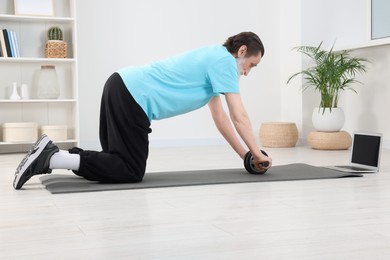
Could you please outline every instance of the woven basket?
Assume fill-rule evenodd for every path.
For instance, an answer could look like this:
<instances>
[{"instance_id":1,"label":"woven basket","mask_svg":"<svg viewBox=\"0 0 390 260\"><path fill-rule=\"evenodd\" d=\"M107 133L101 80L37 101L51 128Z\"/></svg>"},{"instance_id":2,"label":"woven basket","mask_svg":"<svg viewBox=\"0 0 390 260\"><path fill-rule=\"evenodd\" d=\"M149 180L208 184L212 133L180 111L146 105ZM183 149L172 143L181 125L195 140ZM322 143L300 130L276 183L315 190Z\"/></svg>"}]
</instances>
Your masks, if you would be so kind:
<instances>
[{"instance_id":1,"label":"woven basket","mask_svg":"<svg viewBox=\"0 0 390 260\"><path fill-rule=\"evenodd\" d=\"M307 141L310 147L314 149L321 150L344 150L348 149L351 145L352 143L352 139L349 133L345 132L346 131L334 132L324 132L314 131L309 133Z\"/></svg>"},{"instance_id":2,"label":"woven basket","mask_svg":"<svg viewBox=\"0 0 390 260\"><path fill-rule=\"evenodd\" d=\"M262 124L260 128L260 138L261 142L264 147L293 147L296 145L298 138L298 130L296 124L291 122L267 122Z\"/></svg>"},{"instance_id":3,"label":"woven basket","mask_svg":"<svg viewBox=\"0 0 390 260\"><path fill-rule=\"evenodd\" d=\"M67 54L67 43L63 41L47 41L45 50L45 54L46 58L66 58Z\"/></svg>"}]
</instances>

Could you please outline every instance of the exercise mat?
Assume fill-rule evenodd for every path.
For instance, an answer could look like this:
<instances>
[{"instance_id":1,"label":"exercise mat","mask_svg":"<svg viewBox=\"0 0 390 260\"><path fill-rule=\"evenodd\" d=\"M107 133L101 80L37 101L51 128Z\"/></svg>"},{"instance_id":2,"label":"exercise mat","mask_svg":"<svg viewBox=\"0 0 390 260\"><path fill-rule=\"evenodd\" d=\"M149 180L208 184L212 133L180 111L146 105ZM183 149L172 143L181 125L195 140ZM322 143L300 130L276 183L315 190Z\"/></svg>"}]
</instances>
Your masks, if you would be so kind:
<instances>
[{"instance_id":1,"label":"exercise mat","mask_svg":"<svg viewBox=\"0 0 390 260\"><path fill-rule=\"evenodd\" d=\"M229 169L207 170L184 171L162 172L158 172L146 173L143 181L139 183L122 183L110 184L88 181L76 175L58 174L51 174L40 177L42 184L52 193L68 193L115 190L136 189L185 186L198 185L210 185L219 184L242 183L280 181L303 180L324 179L350 177L361 177L362 175L358 174L346 173L320 167L317 167L305 164L298 163L271 167L265 175L253 175L246 172L245 169Z\"/></svg>"}]
</instances>

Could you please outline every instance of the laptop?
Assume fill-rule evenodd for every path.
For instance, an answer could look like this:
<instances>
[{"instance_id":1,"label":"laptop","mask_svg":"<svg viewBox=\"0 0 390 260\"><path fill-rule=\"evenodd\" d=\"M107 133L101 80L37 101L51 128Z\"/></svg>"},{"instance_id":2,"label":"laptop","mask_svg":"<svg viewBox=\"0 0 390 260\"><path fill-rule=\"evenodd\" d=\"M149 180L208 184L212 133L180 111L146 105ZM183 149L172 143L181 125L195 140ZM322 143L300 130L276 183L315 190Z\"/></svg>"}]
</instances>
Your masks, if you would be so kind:
<instances>
[{"instance_id":1,"label":"laptop","mask_svg":"<svg viewBox=\"0 0 390 260\"><path fill-rule=\"evenodd\" d=\"M353 132L353 142L351 152L350 161L349 165L329 166L325 167L327 168L340 171L352 173L375 173L379 171L381 150L382 142L382 134L378 133L373 133Z\"/></svg>"}]
</instances>

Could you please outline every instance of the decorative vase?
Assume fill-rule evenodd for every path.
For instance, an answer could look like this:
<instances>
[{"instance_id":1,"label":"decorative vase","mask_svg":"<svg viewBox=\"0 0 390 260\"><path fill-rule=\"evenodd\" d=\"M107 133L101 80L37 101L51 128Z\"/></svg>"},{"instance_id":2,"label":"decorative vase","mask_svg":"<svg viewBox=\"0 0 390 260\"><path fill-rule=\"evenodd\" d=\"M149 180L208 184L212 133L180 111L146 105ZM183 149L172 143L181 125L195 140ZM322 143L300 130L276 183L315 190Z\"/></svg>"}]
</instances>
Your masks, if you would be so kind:
<instances>
[{"instance_id":1,"label":"decorative vase","mask_svg":"<svg viewBox=\"0 0 390 260\"><path fill-rule=\"evenodd\" d=\"M341 108L327 108L319 107L315 107L312 114L312 122L314 127L317 131L326 132L335 132L340 131L344 124L345 119L344 112Z\"/></svg>"},{"instance_id":2,"label":"decorative vase","mask_svg":"<svg viewBox=\"0 0 390 260\"><path fill-rule=\"evenodd\" d=\"M58 98L60 94L59 83L54 65L42 65L39 73L38 84L38 98L45 99L54 99Z\"/></svg>"},{"instance_id":3,"label":"decorative vase","mask_svg":"<svg viewBox=\"0 0 390 260\"><path fill-rule=\"evenodd\" d=\"M24 99L28 99L30 98L30 94L29 87L27 84L22 84L21 87L21 98Z\"/></svg>"},{"instance_id":4,"label":"decorative vase","mask_svg":"<svg viewBox=\"0 0 390 260\"><path fill-rule=\"evenodd\" d=\"M17 84L16 82L13 83L12 92L10 96L10 99L13 100L20 100L21 98L18 93Z\"/></svg>"}]
</instances>

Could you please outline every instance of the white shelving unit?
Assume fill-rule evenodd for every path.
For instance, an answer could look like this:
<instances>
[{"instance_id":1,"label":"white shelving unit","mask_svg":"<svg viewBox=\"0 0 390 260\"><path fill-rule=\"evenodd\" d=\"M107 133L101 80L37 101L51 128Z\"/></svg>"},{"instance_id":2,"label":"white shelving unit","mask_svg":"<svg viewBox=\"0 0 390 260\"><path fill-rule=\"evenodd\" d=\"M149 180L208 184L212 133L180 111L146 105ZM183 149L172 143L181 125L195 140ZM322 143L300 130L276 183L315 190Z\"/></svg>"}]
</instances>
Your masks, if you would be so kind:
<instances>
[{"instance_id":1,"label":"white shelving unit","mask_svg":"<svg viewBox=\"0 0 390 260\"><path fill-rule=\"evenodd\" d=\"M75 0L53 0L54 10L54 16L47 17L41 16L25 16L14 15L14 0L3 0L0 4L0 29L15 30L21 54L21 58L0 58L0 125L9 122L37 122L39 126L44 125L68 125L68 140L56 142L63 150L78 145L79 136L78 125L78 101L77 58ZM41 65L55 65L60 85L60 97L56 99L37 99L37 80ZM63 59L45 58L46 32L52 26L58 26L63 30L64 40L68 43L67 57ZM9 100L12 82L17 82L19 87L24 83L30 87L31 99L21 100ZM23 152L30 148L31 143L16 143L4 142L2 138L2 129L0 126L0 153Z\"/></svg>"}]
</instances>

